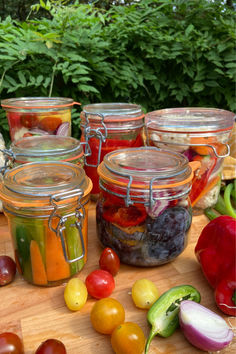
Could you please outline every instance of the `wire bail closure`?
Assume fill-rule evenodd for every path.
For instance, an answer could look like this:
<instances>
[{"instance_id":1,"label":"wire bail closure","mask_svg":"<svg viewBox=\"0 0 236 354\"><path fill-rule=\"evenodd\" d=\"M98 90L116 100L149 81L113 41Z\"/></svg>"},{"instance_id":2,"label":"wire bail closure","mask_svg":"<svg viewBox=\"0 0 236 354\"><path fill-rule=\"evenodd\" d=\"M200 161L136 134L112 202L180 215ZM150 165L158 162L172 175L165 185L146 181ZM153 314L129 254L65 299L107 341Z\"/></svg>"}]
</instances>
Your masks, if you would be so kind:
<instances>
[{"instance_id":1,"label":"wire bail closure","mask_svg":"<svg viewBox=\"0 0 236 354\"><path fill-rule=\"evenodd\" d=\"M101 117L101 126L96 129L91 129L89 122L88 113L85 113L85 117L86 123L84 127L84 133L86 146L85 147L85 165L88 166L92 167L96 167L100 164L101 156L101 152L102 142L103 144L106 140L107 136L107 128L104 122L104 115L99 113L93 114L94 113L89 113L89 115L92 115ZM93 137L98 138L99 142L98 154L97 163L95 164L91 164L87 163L86 157L91 155L91 149L89 144L89 140ZM104 130L104 133L101 131ZM89 145L89 149L88 151L88 147ZM90 154L89 152L90 149Z\"/></svg>"},{"instance_id":2,"label":"wire bail closure","mask_svg":"<svg viewBox=\"0 0 236 354\"><path fill-rule=\"evenodd\" d=\"M9 163L11 160L13 164L14 163L16 158L16 157L12 150L11 149L7 150L9 149L0 149L0 152L2 152L4 156L4 165L0 168L0 172L4 177L4 174L8 171Z\"/></svg>"},{"instance_id":3,"label":"wire bail closure","mask_svg":"<svg viewBox=\"0 0 236 354\"><path fill-rule=\"evenodd\" d=\"M230 148L229 144L225 143L221 143L226 147L226 153L222 155L220 155L218 154L216 149L215 146L214 146L210 144L196 144L184 143L180 143L170 142L166 141L152 140L158 144L164 144L178 146L186 146L190 147L193 146L204 147L208 147L212 149L214 153L217 158L224 158L230 155ZM149 146L150 144L149 138L147 132L147 128L146 130L146 139Z\"/></svg>"},{"instance_id":4,"label":"wire bail closure","mask_svg":"<svg viewBox=\"0 0 236 354\"><path fill-rule=\"evenodd\" d=\"M81 198L83 197L83 191L80 189L74 189L76 190L65 192L55 194L50 197L50 203L54 208L49 217L48 221L48 225L51 230L56 233L57 236L60 237L61 242L64 256L65 259L69 264L78 261L83 258L84 258L85 254L85 248L82 231L82 227L85 216L85 210L84 206L81 202ZM77 220L74 222L76 223L70 224L70 227L74 227L78 230L79 234L79 238L81 243L82 249L82 253L78 258L68 259L66 246L63 235L63 231L66 229L65 224L69 217L73 217L74 215ZM76 208L75 207L75 212L69 213L63 216L57 213L58 207L57 203L61 201L78 195L78 204ZM53 228L52 221L56 216L59 220L56 228Z\"/></svg>"}]
</instances>

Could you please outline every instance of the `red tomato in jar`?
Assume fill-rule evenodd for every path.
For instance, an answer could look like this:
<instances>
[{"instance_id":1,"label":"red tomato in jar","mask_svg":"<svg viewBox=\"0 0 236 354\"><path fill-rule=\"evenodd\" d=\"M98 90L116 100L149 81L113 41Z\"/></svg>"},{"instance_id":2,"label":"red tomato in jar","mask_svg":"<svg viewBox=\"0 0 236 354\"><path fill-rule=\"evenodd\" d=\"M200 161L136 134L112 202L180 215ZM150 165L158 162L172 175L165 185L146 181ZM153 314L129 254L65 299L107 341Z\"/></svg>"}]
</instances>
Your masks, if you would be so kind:
<instances>
[{"instance_id":1,"label":"red tomato in jar","mask_svg":"<svg viewBox=\"0 0 236 354\"><path fill-rule=\"evenodd\" d=\"M86 281L85 281L88 292L91 296L97 299L99 299L107 297L111 294L115 287L115 282L113 276L108 272L104 270L99 269L93 271L87 276Z\"/></svg>"},{"instance_id":2,"label":"red tomato in jar","mask_svg":"<svg viewBox=\"0 0 236 354\"><path fill-rule=\"evenodd\" d=\"M35 354L64 354L68 353L66 351L65 345L60 341L56 339L47 339L47 340L41 343L41 344L36 351Z\"/></svg>"},{"instance_id":3,"label":"red tomato in jar","mask_svg":"<svg viewBox=\"0 0 236 354\"><path fill-rule=\"evenodd\" d=\"M101 254L99 261L100 268L109 272L114 276L118 273L120 266L120 260L118 256L115 251L108 247L106 248L105 248Z\"/></svg>"},{"instance_id":4,"label":"red tomato in jar","mask_svg":"<svg viewBox=\"0 0 236 354\"><path fill-rule=\"evenodd\" d=\"M22 126L30 129L36 127L38 124L38 119L36 114L34 113L25 113L23 114L22 114L20 118L20 122Z\"/></svg>"},{"instance_id":5,"label":"red tomato in jar","mask_svg":"<svg viewBox=\"0 0 236 354\"><path fill-rule=\"evenodd\" d=\"M142 330L136 323L130 322L125 322L124 324L118 325L112 333L111 338L111 344L113 349L116 354L142 354L144 350L146 340L144 334Z\"/></svg>"},{"instance_id":6,"label":"red tomato in jar","mask_svg":"<svg viewBox=\"0 0 236 354\"><path fill-rule=\"evenodd\" d=\"M17 334L10 332L5 332L0 334L0 354L23 354L24 352L23 348L23 344L21 340Z\"/></svg>"},{"instance_id":7,"label":"red tomato in jar","mask_svg":"<svg viewBox=\"0 0 236 354\"><path fill-rule=\"evenodd\" d=\"M43 118L39 123L39 128L48 132L53 132L62 124L62 120L58 117L54 116L50 116Z\"/></svg>"}]
</instances>

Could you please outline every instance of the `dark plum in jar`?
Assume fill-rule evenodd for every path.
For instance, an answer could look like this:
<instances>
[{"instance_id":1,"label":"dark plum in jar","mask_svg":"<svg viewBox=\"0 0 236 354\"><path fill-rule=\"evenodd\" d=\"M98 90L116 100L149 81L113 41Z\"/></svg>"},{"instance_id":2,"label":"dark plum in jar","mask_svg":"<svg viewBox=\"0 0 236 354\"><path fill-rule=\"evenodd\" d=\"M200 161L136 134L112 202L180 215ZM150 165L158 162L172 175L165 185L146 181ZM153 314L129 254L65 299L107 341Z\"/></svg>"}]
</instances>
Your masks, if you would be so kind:
<instances>
[{"instance_id":1,"label":"dark plum in jar","mask_svg":"<svg viewBox=\"0 0 236 354\"><path fill-rule=\"evenodd\" d=\"M189 196L193 175L193 171L199 167L199 163L189 163L186 157L178 153L172 151L157 149L153 147L143 147L117 150L106 155L103 162L98 166L98 172L100 179L100 196L97 202L96 211L97 235L103 247L110 247L116 252L123 263L139 266L155 266L169 262L181 254L187 245L188 231L191 225L192 217L192 210Z\"/></svg>"}]
</instances>

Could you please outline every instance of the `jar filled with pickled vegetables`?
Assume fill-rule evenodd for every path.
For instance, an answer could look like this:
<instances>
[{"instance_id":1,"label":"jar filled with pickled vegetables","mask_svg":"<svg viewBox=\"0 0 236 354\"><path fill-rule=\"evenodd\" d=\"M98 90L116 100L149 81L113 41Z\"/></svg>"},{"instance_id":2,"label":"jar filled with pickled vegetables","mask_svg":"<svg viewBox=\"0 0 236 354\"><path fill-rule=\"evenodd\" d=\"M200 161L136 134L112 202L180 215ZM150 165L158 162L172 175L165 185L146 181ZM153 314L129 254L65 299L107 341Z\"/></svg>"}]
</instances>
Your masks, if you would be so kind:
<instances>
[{"instance_id":1,"label":"jar filled with pickled vegetables","mask_svg":"<svg viewBox=\"0 0 236 354\"><path fill-rule=\"evenodd\" d=\"M175 108L154 111L147 114L145 118L145 128L147 145L168 149L182 153L191 161L197 161L201 162L201 168L199 172L193 179L193 184L190 196L194 214L201 214L203 210L214 205L217 201L220 190L223 158L230 154L230 149L228 144L232 131L235 114L229 111L219 109L203 108Z\"/></svg>"},{"instance_id":2,"label":"jar filled with pickled vegetables","mask_svg":"<svg viewBox=\"0 0 236 354\"><path fill-rule=\"evenodd\" d=\"M123 103L101 103L97 104L91 104L84 106L81 115L81 130L82 132L81 141L85 141L90 146L91 154L85 158L85 169L86 173L91 179L93 183L93 188L91 193L91 197L96 200L99 193L99 178L97 172L97 167L107 153L118 149L132 147L139 147L144 145L143 138L144 115L140 106L135 104Z\"/></svg>"},{"instance_id":3,"label":"jar filled with pickled vegetables","mask_svg":"<svg viewBox=\"0 0 236 354\"><path fill-rule=\"evenodd\" d=\"M71 98L53 97L21 97L19 98L15 98L5 99L0 102L4 110L5 109L8 121L11 140L14 141L24 137L39 135L54 135L71 136L71 110L76 103Z\"/></svg>"},{"instance_id":4,"label":"jar filled with pickled vegetables","mask_svg":"<svg viewBox=\"0 0 236 354\"><path fill-rule=\"evenodd\" d=\"M18 140L13 142L10 146L9 150L4 150L6 157L10 160L12 165L16 166L22 164L30 162L45 161L63 161L76 164L83 166L84 162L84 157L83 144L80 143L80 141L72 137L66 136L66 137L51 135L47 136L38 136L22 138Z\"/></svg>"},{"instance_id":5,"label":"jar filled with pickled vegetables","mask_svg":"<svg viewBox=\"0 0 236 354\"><path fill-rule=\"evenodd\" d=\"M189 162L186 157L176 152L158 149L154 147L141 147L114 151L106 155L98 168L101 192L96 207L96 220L98 237L104 247L111 247L118 255L123 263L139 266L157 266L172 261L183 252L187 244L188 233L192 220L192 209L189 197L194 171L200 167L200 162Z\"/></svg>"},{"instance_id":6,"label":"jar filled with pickled vegetables","mask_svg":"<svg viewBox=\"0 0 236 354\"><path fill-rule=\"evenodd\" d=\"M82 167L65 162L34 162L18 166L6 172L3 177L0 186L0 197L3 203L3 210L8 220L18 271L26 281L32 284L42 286L53 286L61 284L65 280L78 273L83 267L87 259L87 228L89 196L92 186L91 180L86 176Z\"/></svg>"}]
</instances>

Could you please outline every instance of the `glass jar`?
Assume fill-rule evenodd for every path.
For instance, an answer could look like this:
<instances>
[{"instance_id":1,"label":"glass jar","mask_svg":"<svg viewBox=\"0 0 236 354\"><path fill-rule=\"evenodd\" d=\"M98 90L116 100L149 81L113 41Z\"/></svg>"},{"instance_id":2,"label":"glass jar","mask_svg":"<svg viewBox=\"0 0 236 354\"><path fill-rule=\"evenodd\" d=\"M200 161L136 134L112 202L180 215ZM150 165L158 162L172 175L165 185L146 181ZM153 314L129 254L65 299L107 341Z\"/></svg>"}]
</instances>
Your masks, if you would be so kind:
<instances>
[{"instance_id":1,"label":"glass jar","mask_svg":"<svg viewBox=\"0 0 236 354\"><path fill-rule=\"evenodd\" d=\"M45 161L63 161L72 163L77 164L83 166L84 162L84 155L82 143L76 139L68 136L64 137L60 136L50 135L48 136L40 136L28 137L20 139L12 143L9 150L5 150L3 151L11 161L14 166L30 162Z\"/></svg>"},{"instance_id":2,"label":"glass jar","mask_svg":"<svg viewBox=\"0 0 236 354\"><path fill-rule=\"evenodd\" d=\"M97 199L99 192L99 178L97 172L97 167L107 153L117 149L132 147L139 147L144 145L143 138L144 115L140 106L135 104L123 103L100 103L98 104L92 104L84 106L81 115L81 133L82 131L81 141L84 141L90 145L91 154L85 158L85 169L86 173L91 179L93 183L93 188L91 194L92 199Z\"/></svg>"},{"instance_id":3,"label":"glass jar","mask_svg":"<svg viewBox=\"0 0 236 354\"><path fill-rule=\"evenodd\" d=\"M53 97L21 97L19 98L15 98L5 99L1 101L1 105L6 111L9 127L11 140L14 141L24 137L38 135L54 135L71 136L71 110L74 104L80 104L75 102L71 98Z\"/></svg>"},{"instance_id":4,"label":"glass jar","mask_svg":"<svg viewBox=\"0 0 236 354\"><path fill-rule=\"evenodd\" d=\"M193 184L190 196L194 215L201 214L205 208L212 207L217 201L220 189L223 158L229 155L230 151L228 143L232 130L234 119L234 113L220 109L202 108L175 108L154 111L147 114L145 118L145 128L147 145L166 148L182 153L191 161L201 161L201 168L198 174L194 176Z\"/></svg>"},{"instance_id":5,"label":"glass jar","mask_svg":"<svg viewBox=\"0 0 236 354\"><path fill-rule=\"evenodd\" d=\"M91 180L86 176L82 167L64 162L51 162L34 162L18 166L6 172L3 177L0 186L0 197L3 203L3 209L8 221L18 270L25 280L34 285L47 286L54 286L59 284L79 272L87 261L87 228L89 193L92 187Z\"/></svg>"},{"instance_id":6,"label":"glass jar","mask_svg":"<svg viewBox=\"0 0 236 354\"><path fill-rule=\"evenodd\" d=\"M187 244L187 237L192 219L191 203L188 197L193 176L193 171L201 165L197 162L189 163L187 158L176 152L158 149L154 147L141 147L114 151L106 155L98 168L101 192L97 202L96 211L97 234L103 246L113 248L120 258L121 262L137 266L157 266L171 261L183 252Z\"/></svg>"}]
</instances>

